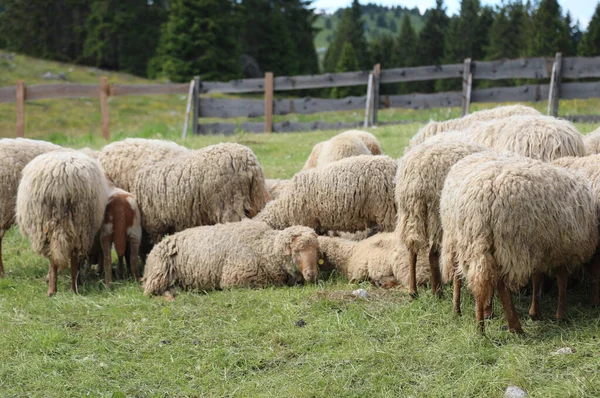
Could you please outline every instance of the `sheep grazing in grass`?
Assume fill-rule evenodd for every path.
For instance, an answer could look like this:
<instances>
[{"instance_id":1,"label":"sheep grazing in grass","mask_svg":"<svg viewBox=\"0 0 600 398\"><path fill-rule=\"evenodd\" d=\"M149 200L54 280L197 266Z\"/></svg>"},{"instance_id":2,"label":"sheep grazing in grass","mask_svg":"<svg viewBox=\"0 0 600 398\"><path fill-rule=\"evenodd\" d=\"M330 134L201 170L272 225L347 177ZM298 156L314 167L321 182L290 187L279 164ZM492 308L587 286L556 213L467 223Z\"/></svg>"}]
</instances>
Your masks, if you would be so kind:
<instances>
[{"instance_id":1,"label":"sheep grazing in grass","mask_svg":"<svg viewBox=\"0 0 600 398\"><path fill-rule=\"evenodd\" d=\"M441 195L440 208L444 234L441 259L443 274L448 275L457 263L459 273L465 276L476 301L476 316L480 331L484 331L484 306L489 302L496 286L511 331L523 332L512 301L510 290L523 286L536 272L557 273L559 288L558 319L565 318L565 292L569 269L587 262L594 254L598 241L598 207L590 184L580 176L555 165L522 157L512 156L485 161L488 154L473 154L456 163L449 173Z\"/></svg>"},{"instance_id":2,"label":"sheep grazing in grass","mask_svg":"<svg viewBox=\"0 0 600 398\"><path fill-rule=\"evenodd\" d=\"M340 238L319 236L318 240L324 263L328 266L332 265L348 278L351 283L367 280L378 286L388 288L398 285L409 287L409 272L408 253L406 248L398 242L398 237L393 233L380 233L358 242ZM416 280L419 285L425 284L429 278L429 271L426 263L422 258L417 265Z\"/></svg>"},{"instance_id":3,"label":"sheep grazing in grass","mask_svg":"<svg viewBox=\"0 0 600 398\"><path fill-rule=\"evenodd\" d=\"M87 256L101 227L108 196L108 185L103 172L97 161L84 154L73 151L57 151L38 156L25 167L17 195L16 216L21 232L30 239L34 251L50 259L48 295L56 294L57 271L71 265L71 290L76 292L79 262Z\"/></svg>"},{"instance_id":4,"label":"sheep grazing in grass","mask_svg":"<svg viewBox=\"0 0 600 398\"><path fill-rule=\"evenodd\" d=\"M304 165L303 170L318 167L349 157L363 155L379 155L382 153L380 145L377 139L371 134L367 132L356 130L350 130L332 137L330 140L316 144Z\"/></svg>"},{"instance_id":5,"label":"sheep grazing in grass","mask_svg":"<svg viewBox=\"0 0 600 398\"><path fill-rule=\"evenodd\" d=\"M309 228L296 226L280 231L271 229L267 224L253 220L246 220L239 222L192 228L167 237L154 247L147 260L143 281L145 295L161 295L173 287L179 286L187 290L197 290L202 291L240 287L255 287L293 285L303 279L308 282L315 282L317 275L318 240L315 232Z\"/></svg>"},{"instance_id":6,"label":"sheep grazing in grass","mask_svg":"<svg viewBox=\"0 0 600 398\"><path fill-rule=\"evenodd\" d=\"M186 148L169 141L145 139L130 138L122 141L115 142L105 146L99 154L98 159L106 174L111 181L118 187L128 192L133 192L133 188L138 171L145 166L154 164L160 161L173 158L188 151Z\"/></svg>"},{"instance_id":7,"label":"sheep grazing in grass","mask_svg":"<svg viewBox=\"0 0 600 398\"><path fill-rule=\"evenodd\" d=\"M587 154L600 154L600 127L592 132L586 135L583 139Z\"/></svg>"},{"instance_id":8,"label":"sheep grazing in grass","mask_svg":"<svg viewBox=\"0 0 600 398\"><path fill-rule=\"evenodd\" d=\"M133 192L138 202L142 217L142 226L149 234L156 245L165 234L175 233L191 227L238 221L256 216L264 206L268 197L266 189L263 171L254 153L247 147L233 143L223 143L181 154L175 158L162 161L148 166L140 170L135 181Z\"/></svg>"},{"instance_id":9,"label":"sheep grazing in grass","mask_svg":"<svg viewBox=\"0 0 600 398\"><path fill-rule=\"evenodd\" d=\"M324 234L328 231L357 232L376 227L383 231L393 231L395 227L396 209L394 198L394 180L398 162L386 156L368 156L364 155L341 160L322 167L306 170L296 174L291 180L288 187L277 200L269 202L257 218L277 229L282 229L295 225L303 225L313 228L320 234Z\"/></svg>"},{"instance_id":10,"label":"sheep grazing in grass","mask_svg":"<svg viewBox=\"0 0 600 398\"><path fill-rule=\"evenodd\" d=\"M431 287L434 294L441 295L441 283L439 269L439 251L442 241L442 231L439 213L439 200L446 176L454 164L463 158L474 153L485 151L486 147L462 141L450 142L433 142L427 141L412 148L399 161L396 185L396 202L398 206L398 221L396 229L401 240L407 251L410 275L409 291L414 297L417 293L416 267L417 261L417 254L421 251L427 251L430 265Z\"/></svg>"},{"instance_id":11,"label":"sheep grazing in grass","mask_svg":"<svg viewBox=\"0 0 600 398\"><path fill-rule=\"evenodd\" d=\"M427 139L435 135L449 131L463 131L474 123L488 121L507 117L515 115L541 115L538 111L530 107L517 104L517 105L502 106L490 109L475 112L463 117L439 122L431 121L416 134L409 142L409 148L419 144L423 142Z\"/></svg>"},{"instance_id":12,"label":"sheep grazing in grass","mask_svg":"<svg viewBox=\"0 0 600 398\"><path fill-rule=\"evenodd\" d=\"M566 156L585 156L586 152L583 137L571 122L548 116L519 115L483 123L474 124L464 132L471 142L477 143L492 149L502 151L509 151L538 160L549 161Z\"/></svg>"},{"instance_id":13,"label":"sheep grazing in grass","mask_svg":"<svg viewBox=\"0 0 600 398\"><path fill-rule=\"evenodd\" d=\"M2 188L0 190L0 278L4 276L4 270L2 256L2 240L5 233L15 223L15 211L17 191L23 168L33 159L41 154L62 149L61 147L47 142L18 138L16 139L0 139L0 185Z\"/></svg>"},{"instance_id":14,"label":"sheep grazing in grass","mask_svg":"<svg viewBox=\"0 0 600 398\"><path fill-rule=\"evenodd\" d=\"M129 244L129 262L131 274L136 281L139 277L138 266L138 252L142 237L141 218L139 209L136 201L132 194L118 188L112 188L109 195L104 215L100 236L100 240L102 252L102 260L106 286L110 287L112 276L111 247L113 243L118 256L118 269L119 277L124 277L123 262L127 247Z\"/></svg>"},{"instance_id":15,"label":"sheep grazing in grass","mask_svg":"<svg viewBox=\"0 0 600 398\"><path fill-rule=\"evenodd\" d=\"M100 154L100 152L87 147L85 147L80 149L77 151L81 152L90 157L97 160Z\"/></svg>"},{"instance_id":16,"label":"sheep grazing in grass","mask_svg":"<svg viewBox=\"0 0 600 398\"><path fill-rule=\"evenodd\" d=\"M265 180L267 192L269 193L269 200L274 200L278 198L289 183L290 180L282 179L267 179Z\"/></svg>"}]
</instances>

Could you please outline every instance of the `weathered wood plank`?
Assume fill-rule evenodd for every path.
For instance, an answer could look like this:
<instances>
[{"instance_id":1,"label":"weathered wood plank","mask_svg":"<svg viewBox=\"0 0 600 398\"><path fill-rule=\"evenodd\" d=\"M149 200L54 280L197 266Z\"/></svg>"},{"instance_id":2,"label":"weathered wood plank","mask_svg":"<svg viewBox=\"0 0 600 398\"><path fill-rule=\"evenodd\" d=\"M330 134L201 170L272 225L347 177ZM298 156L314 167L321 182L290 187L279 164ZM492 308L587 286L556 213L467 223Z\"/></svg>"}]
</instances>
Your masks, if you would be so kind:
<instances>
[{"instance_id":1,"label":"weathered wood plank","mask_svg":"<svg viewBox=\"0 0 600 398\"><path fill-rule=\"evenodd\" d=\"M583 123L600 123L600 115L569 115L565 116L561 116L561 118L563 118L572 122Z\"/></svg>"},{"instance_id":2,"label":"weathered wood plank","mask_svg":"<svg viewBox=\"0 0 600 398\"><path fill-rule=\"evenodd\" d=\"M438 65L401 68L387 69L381 70L380 83L388 83L405 82L431 80L454 78L461 78L463 71L463 64L449 64L447 65Z\"/></svg>"},{"instance_id":3,"label":"weathered wood plank","mask_svg":"<svg viewBox=\"0 0 600 398\"><path fill-rule=\"evenodd\" d=\"M264 105L264 100L258 99L236 99L214 98L200 98L200 117L232 118L233 117L246 117L250 118L264 115L265 106Z\"/></svg>"},{"instance_id":4,"label":"weathered wood plank","mask_svg":"<svg viewBox=\"0 0 600 398\"><path fill-rule=\"evenodd\" d=\"M25 123L25 106L26 92L26 88L25 84L23 80L18 80L16 87L16 137L24 137Z\"/></svg>"},{"instance_id":5,"label":"weathered wood plank","mask_svg":"<svg viewBox=\"0 0 600 398\"><path fill-rule=\"evenodd\" d=\"M524 101L539 101L544 100L548 97L549 85L545 84L546 85L526 85L514 87L500 87L485 89L474 90L472 93L471 102L501 102Z\"/></svg>"},{"instance_id":6,"label":"weathered wood plank","mask_svg":"<svg viewBox=\"0 0 600 398\"><path fill-rule=\"evenodd\" d=\"M0 103L6 103L15 102L16 98L16 88L13 86L9 87L4 87L0 88Z\"/></svg>"},{"instance_id":7,"label":"weathered wood plank","mask_svg":"<svg viewBox=\"0 0 600 398\"><path fill-rule=\"evenodd\" d=\"M100 80L100 88L99 92L101 109L101 117L102 135L105 140L110 140L110 122L108 100L110 90L107 77L102 76Z\"/></svg>"},{"instance_id":8,"label":"weathered wood plank","mask_svg":"<svg viewBox=\"0 0 600 398\"><path fill-rule=\"evenodd\" d=\"M361 122L343 122L331 123L319 121L306 123L294 122L287 122L273 123L273 132L282 133L304 131L327 130L339 130L360 127ZM238 131L243 131L251 133L264 133L264 123L243 123L239 124L233 123L213 123L211 124L201 124L200 127L201 134L218 134L231 135Z\"/></svg>"},{"instance_id":9,"label":"weathered wood plank","mask_svg":"<svg viewBox=\"0 0 600 398\"><path fill-rule=\"evenodd\" d=\"M403 95L380 96L379 103L380 108L401 108L426 109L440 107L457 107L461 106L462 92L440 92L442 93L426 94L421 94L419 93Z\"/></svg>"},{"instance_id":10,"label":"weathered wood plank","mask_svg":"<svg viewBox=\"0 0 600 398\"><path fill-rule=\"evenodd\" d=\"M469 114L469 110L471 101L472 87L472 80L473 76L472 71L472 62L471 58L466 58L464 61L463 72L463 76L462 80L463 82L462 86L463 86L461 98L461 103L462 107L461 116L465 116Z\"/></svg>"},{"instance_id":11,"label":"weathered wood plank","mask_svg":"<svg viewBox=\"0 0 600 398\"><path fill-rule=\"evenodd\" d=\"M274 91L296 90L303 89L338 87L362 85L367 85L369 71L358 71L356 72L332 73L317 75L285 76L274 78Z\"/></svg>"},{"instance_id":12,"label":"weathered wood plank","mask_svg":"<svg viewBox=\"0 0 600 398\"><path fill-rule=\"evenodd\" d=\"M558 116L558 110L559 104L561 79L562 67L562 53L556 53L555 60L553 65L548 99L548 115L554 116L554 117Z\"/></svg>"},{"instance_id":13,"label":"weathered wood plank","mask_svg":"<svg viewBox=\"0 0 600 398\"><path fill-rule=\"evenodd\" d=\"M188 92L190 84L184 83L182 84L153 84L131 85L124 85L114 84L111 88L111 96L140 95L179 94L184 94Z\"/></svg>"},{"instance_id":14,"label":"weathered wood plank","mask_svg":"<svg viewBox=\"0 0 600 398\"><path fill-rule=\"evenodd\" d=\"M273 128L273 120L272 122L273 114L273 92L274 88L273 77L273 72L265 72L265 82L264 103L265 125L265 133L271 133Z\"/></svg>"},{"instance_id":15,"label":"weathered wood plank","mask_svg":"<svg viewBox=\"0 0 600 398\"><path fill-rule=\"evenodd\" d=\"M569 57L563 58L562 71L562 78L573 79L595 77L600 77L600 57Z\"/></svg>"},{"instance_id":16,"label":"weathered wood plank","mask_svg":"<svg viewBox=\"0 0 600 398\"><path fill-rule=\"evenodd\" d=\"M89 97L98 97L100 88L99 85L79 84L50 84L46 85L37 85L27 86L26 95L27 100L38 100L52 98L66 98Z\"/></svg>"},{"instance_id":17,"label":"weathered wood plank","mask_svg":"<svg viewBox=\"0 0 600 398\"><path fill-rule=\"evenodd\" d=\"M241 93L260 92L264 92L264 78L256 78L254 79L240 79L227 82L203 82L199 92L204 93L219 92L222 93Z\"/></svg>"},{"instance_id":18,"label":"weathered wood plank","mask_svg":"<svg viewBox=\"0 0 600 398\"><path fill-rule=\"evenodd\" d=\"M199 120L202 105L200 101L200 92L201 80L199 76L194 76L193 100L193 134L198 134L199 130Z\"/></svg>"},{"instance_id":19,"label":"weathered wood plank","mask_svg":"<svg viewBox=\"0 0 600 398\"><path fill-rule=\"evenodd\" d=\"M596 98L600 97L600 82L579 82L575 83L565 83L561 84L560 89L560 95L561 99L575 99Z\"/></svg>"},{"instance_id":20,"label":"weathered wood plank","mask_svg":"<svg viewBox=\"0 0 600 398\"><path fill-rule=\"evenodd\" d=\"M479 61L474 62L473 79L486 79L491 80L521 78L538 79L548 78L550 76L548 63L552 64L553 58L538 57L538 58L505 59L494 61L485 62Z\"/></svg>"},{"instance_id":21,"label":"weathered wood plank","mask_svg":"<svg viewBox=\"0 0 600 398\"><path fill-rule=\"evenodd\" d=\"M379 98L380 89L381 73L381 64L375 64L373 71L373 83L372 87L373 93L373 98ZM371 125L378 125L378 102L373 101L372 106L372 120Z\"/></svg>"}]
</instances>

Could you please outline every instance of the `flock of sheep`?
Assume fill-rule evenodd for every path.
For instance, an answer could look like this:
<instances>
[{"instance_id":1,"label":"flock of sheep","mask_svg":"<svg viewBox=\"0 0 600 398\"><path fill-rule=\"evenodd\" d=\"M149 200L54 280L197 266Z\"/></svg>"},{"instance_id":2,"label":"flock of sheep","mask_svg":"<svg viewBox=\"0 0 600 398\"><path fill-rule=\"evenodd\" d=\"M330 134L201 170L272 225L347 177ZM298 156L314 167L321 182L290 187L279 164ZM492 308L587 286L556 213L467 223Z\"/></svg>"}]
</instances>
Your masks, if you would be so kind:
<instances>
[{"instance_id":1,"label":"flock of sheep","mask_svg":"<svg viewBox=\"0 0 600 398\"><path fill-rule=\"evenodd\" d=\"M139 277L138 256L145 262L142 283L146 295L168 295L175 288L204 291L237 287L259 287L314 282L320 271L336 269L352 282L367 280L381 287L405 286L413 297L417 295L417 286L429 283L434 294L440 294L443 283L452 280L455 312L460 315L461 284L464 278L475 298L477 323L483 333L485 317L490 316L495 289L498 294L511 331L523 332L510 293L532 280L531 319L540 319L539 296L543 274L557 277L558 285L557 319L565 319L566 282L571 272L584 264L591 277L591 303L599 305L600 254L598 229L600 217L600 153L600 129L584 138L570 122L542 115L531 107L512 105L477 112L459 119L429 123L413 137L399 161L382 154L380 143L372 134L351 129L315 146L303 169L289 180L266 180L255 154L245 146L226 142L193 151L168 141L128 139L105 146L100 152L67 149L46 142L21 139L1 139L0 149L0 240L15 221L36 252L49 258L48 295L56 294L57 271L71 266L71 290L76 291L79 271L97 263L108 287L112 279L111 246L115 247L119 260L118 274L122 278L124 258L134 279Z\"/></svg>"}]
</instances>

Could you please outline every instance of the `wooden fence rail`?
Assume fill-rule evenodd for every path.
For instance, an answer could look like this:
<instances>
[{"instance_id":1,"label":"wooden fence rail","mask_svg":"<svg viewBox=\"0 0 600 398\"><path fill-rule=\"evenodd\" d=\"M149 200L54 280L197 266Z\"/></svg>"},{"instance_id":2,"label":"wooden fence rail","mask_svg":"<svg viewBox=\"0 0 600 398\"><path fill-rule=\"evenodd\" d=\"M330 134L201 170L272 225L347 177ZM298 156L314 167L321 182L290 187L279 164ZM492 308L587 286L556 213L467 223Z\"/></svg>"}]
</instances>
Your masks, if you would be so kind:
<instances>
[{"instance_id":1,"label":"wooden fence rail","mask_svg":"<svg viewBox=\"0 0 600 398\"><path fill-rule=\"evenodd\" d=\"M229 133L238 129L261 132L279 132L356 126L360 122L344 123L272 123L272 115L305 114L330 111L366 109L365 119L370 124L377 124L377 109L404 108L462 107L464 114L468 113L470 104L476 102L538 101L549 99L549 114L558 115L558 98L566 99L600 97L600 82L561 83L563 79L600 78L600 57L572 57L564 58L558 53L554 58L543 57L490 61L476 61L466 60L461 64L438 65L388 69L381 70L378 64L370 71L275 77L270 71L262 78L233 80L228 82L202 82L196 77L193 89L193 129L194 133L221 132ZM86 84L48 84L27 86L21 80L15 87L0 87L0 103L16 102L17 136L24 136L25 102L53 98L99 97L101 104L103 137L109 138L109 119L108 96L187 94L191 87L187 84L154 84L132 85L110 84L102 77L100 85ZM434 80L440 79L461 79L463 86L462 92L447 92L428 94L415 93L404 95L379 95L380 84ZM366 85L373 75L368 95L338 99L315 98L273 99L273 92ZM500 87L472 90L473 80L496 80L501 79L550 79L550 84L530 84L514 87ZM199 124L199 118L221 118L244 117L251 118L265 116L265 121L260 123L224 124ZM238 99L206 98L199 95L207 93L263 93L264 99ZM367 96L374 99L367 105Z\"/></svg>"}]
</instances>

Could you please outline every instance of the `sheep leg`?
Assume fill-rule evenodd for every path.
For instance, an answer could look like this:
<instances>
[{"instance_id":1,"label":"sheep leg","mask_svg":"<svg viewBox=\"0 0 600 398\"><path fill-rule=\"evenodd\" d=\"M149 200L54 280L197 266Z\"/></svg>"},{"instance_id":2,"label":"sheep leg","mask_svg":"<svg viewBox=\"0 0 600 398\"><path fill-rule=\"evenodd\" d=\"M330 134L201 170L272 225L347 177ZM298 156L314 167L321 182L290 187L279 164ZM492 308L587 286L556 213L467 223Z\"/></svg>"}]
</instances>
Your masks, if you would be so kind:
<instances>
[{"instance_id":1,"label":"sheep leg","mask_svg":"<svg viewBox=\"0 0 600 398\"><path fill-rule=\"evenodd\" d=\"M0 229L0 278L3 278L4 276L4 270L2 256L2 241L4 234L4 230L2 229Z\"/></svg>"},{"instance_id":2,"label":"sheep leg","mask_svg":"<svg viewBox=\"0 0 600 398\"><path fill-rule=\"evenodd\" d=\"M131 241L130 244L130 260L131 274L133 278L135 281L139 280L138 257L139 247L140 246L139 242Z\"/></svg>"},{"instance_id":3,"label":"sheep leg","mask_svg":"<svg viewBox=\"0 0 600 398\"><path fill-rule=\"evenodd\" d=\"M112 268L111 247L112 239L111 235L107 235L102 237L101 242L102 251L103 255L103 264L105 284L107 288L111 288L110 287L112 280Z\"/></svg>"},{"instance_id":4,"label":"sheep leg","mask_svg":"<svg viewBox=\"0 0 600 398\"><path fill-rule=\"evenodd\" d=\"M441 278L439 266L439 252L432 246L429 252L430 278L432 293L440 298L442 295L441 282Z\"/></svg>"},{"instance_id":5,"label":"sheep leg","mask_svg":"<svg viewBox=\"0 0 600 398\"><path fill-rule=\"evenodd\" d=\"M485 332L484 318L483 311L484 313L483 306L484 308L483 301L480 297L476 297L475 299L476 303L476 319L479 329L480 333L483 335Z\"/></svg>"},{"instance_id":6,"label":"sheep leg","mask_svg":"<svg viewBox=\"0 0 600 398\"><path fill-rule=\"evenodd\" d=\"M498 292L502 305L508 323L508 327L509 331L517 333L522 334L523 332L520 321L515 309L514 304L512 301L511 293L506 286L503 279L499 279L497 285Z\"/></svg>"},{"instance_id":7,"label":"sheep leg","mask_svg":"<svg viewBox=\"0 0 600 398\"><path fill-rule=\"evenodd\" d=\"M417 288L416 283L416 272L417 252L409 249L409 293L412 298L417 298L418 296Z\"/></svg>"},{"instance_id":8,"label":"sheep leg","mask_svg":"<svg viewBox=\"0 0 600 398\"><path fill-rule=\"evenodd\" d=\"M125 274L124 273L124 263L123 265L124 256L118 256L118 267L117 274L118 278L123 279Z\"/></svg>"},{"instance_id":9,"label":"sheep leg","mask_svg":"<svg viewBox=\"0 0 600 398\"><path fill-rule=\"evenodd\" d=\"M48 283L48 287L47 296L50 297L56 294L57 290L57 265L50 261L49 272L47 276Z\"/></svg>"},{"instance_id":10,"label":"sheep leg","mask_svg":"<svg viewBox=\"0 0 600 398\"><path fill-rule=\"evenodd\" d=\"M462 315L461 310L461 284L462 282L460 276L455 272L454 271L453 280L453 297L454 313L457 317Z\"/></svg>"},{"instance_id":11,"label":"sheep leg","mask_svg":"<svg viewBox=\"0 0 600 398\"><path fill-rule=\"evenodd\" d=\"M556 315L556 319L559 321L566 321L565 311L566 297L566 292L568 280L568 273L566 267L562 266L559 269L557 276L558 288L558 305Z\"/></svg>"},{"instance_id":12,"label":"sheep leg","mask_svg":"<svg viewBox=\"0 0 600 398\"><path fill-rule=\"evenodd\" d=\"M484 309L484 315L485 319L492 319L494 315L493 312L493 298L494 296L492 291L492 294Z\"/></svg>"},{"instance_id":13,"label":"sheep leg","mask_svg":"<svg viewBox=\"0 0 600 398\"><path fill-rule=\"evenodd\" d=\"M532 298L531 305L529 311L529 315L532 320L537 321L542 319L541 313L539 307L539 302L542 283L543 276L540 272L536 272L531 276L532 284Z\"/></svg>"},{"instance_id":14,"label":"sheep leg","mask_svg":"<svg viewBox=\"0 0 600 398\"><path fill-rule=\"evenodd\" d=\"M77 282L79 271L79 263L77 255L73 254L71 257L71 285L70 290L74 293L78 294Z\"/></svg>"},{"instance_id":15,"label":"sheep leg","mask_svg":"<svg viewBox=\"0 0 600 398\"><path fill-rule=\"evenodd\" d=\"M588 266L588 270L592 277L592 292L590 300L592 306L596 306L600 305L600 253L596 253L592 259Z\"/></svg>"}]
</instances>

